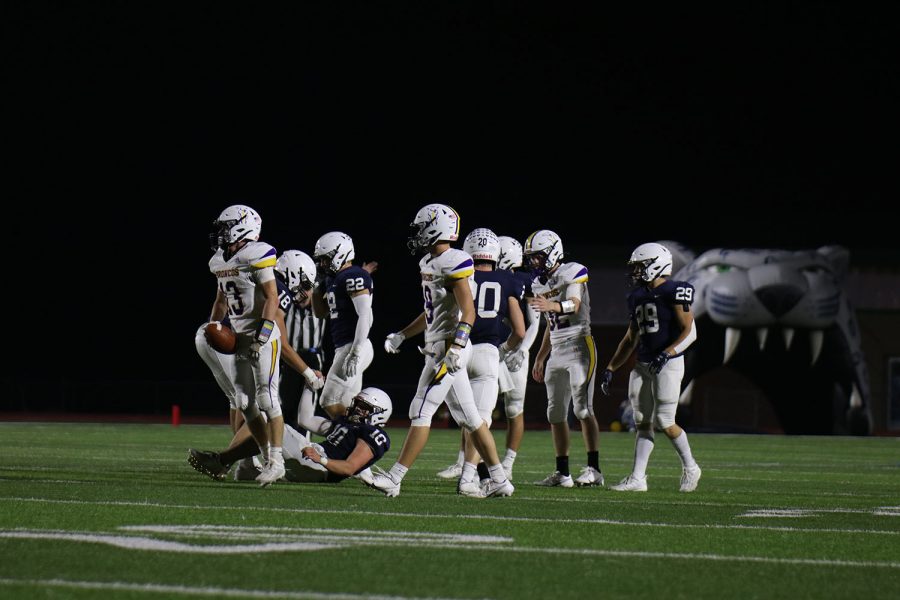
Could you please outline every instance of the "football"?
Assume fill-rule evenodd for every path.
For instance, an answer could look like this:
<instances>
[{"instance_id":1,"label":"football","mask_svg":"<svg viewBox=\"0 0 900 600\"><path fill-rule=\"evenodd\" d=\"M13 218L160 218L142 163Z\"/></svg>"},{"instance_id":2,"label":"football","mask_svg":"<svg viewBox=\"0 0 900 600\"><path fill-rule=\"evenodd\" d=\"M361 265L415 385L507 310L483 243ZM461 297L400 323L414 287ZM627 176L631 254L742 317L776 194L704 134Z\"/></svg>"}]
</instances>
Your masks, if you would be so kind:
<instances>
[{"instance_id":1,"label":"football","mask_svg":"<svg viewBox=\"0 0 900 600\"><path fill-rule=\"evenodd\" d=\"M236 349L236 337L232 329L226 325L216 322L211 322L206 325L205 332L206 338L210 346L218 352L225 354L233 354Z\"/></svg>"}]
</instances>

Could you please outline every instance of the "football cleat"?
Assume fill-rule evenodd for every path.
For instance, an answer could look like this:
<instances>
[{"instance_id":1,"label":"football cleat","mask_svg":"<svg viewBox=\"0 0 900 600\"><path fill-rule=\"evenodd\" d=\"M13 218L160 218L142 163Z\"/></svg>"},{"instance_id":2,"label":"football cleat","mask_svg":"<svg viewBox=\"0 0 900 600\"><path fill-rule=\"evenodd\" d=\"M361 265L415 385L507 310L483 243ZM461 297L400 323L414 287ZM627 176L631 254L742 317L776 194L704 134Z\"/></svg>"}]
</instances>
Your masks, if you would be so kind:
<instances>
[{"instance_id":1,"label":"football cleat","mask_svg":"<svg viewBox=\"0 0 900 600\"><path fill-rule=\"evenodd\" d=\"M616 491L631 491L644 492L648 490L646 476L639 479L630 474L618 484L611 486L610 489Z\"/></svg>"},{"instance_id":2,"label":"football cleat","mask_svg":"<svg viewBox=\"0 0 900 600\"><path fill-rule=\"evenodd\" d=\"M220 460L219 454L215 452L197 450L195 449L189 449L189 453L188 462L194 469L215 480L220 481L224 480L228 472L229 465L223 465Z\"/></svg>"},{"instance_id":3,"label":"football cleat","mask_svg":"<svg viewBox=\"0 0 900 600\"><path fill-rule=\"evenodd\" d=\"M357 479L367 486L371 486L374 481L374 475L370 468L366 468L355 475L353 477Z\"/></svg>"},{"instance_id":4,"label":"football cleat","mask_svg":"<svg viewBox=\"0 0 900 600\"><path fill-rule=\"evenodd\" d=\"M283 460L277 461L270 459L268 463L261 473L255 479L260 483L260 487L265 487L284 477L286 472Z\"/></svg>"},{"instance_id":5,"label":"football cleat","mask_svg":"<svg viewBox=\"0 0 900 600\"><path fill-rule=\"evenodd\" d=\"M586 466L582 470L579 476L574 481L575 485L580 487L599 486L604 486L604 481L603 476L600 471L590 466Z\"/></svg>"},{"instance_id":6,"label":"football cleat","mask_svg":"<svg viewBox=\"0 0 900 600\"><path fill-rule=\"evenodd\" d=\"M556 471L544 479L534 483L537 485L547 487L557 487L570 488L574 487L574 482L571 475L564 475L558 471Z\"/></svg>"},{"instance_id":7,"label":"football cleat","mask_svg":"<svg viewBox=\"0 0 900 600\"><path fill-rule=\"evenodd\" d=\"M457 493L464 496L480 498L484 498L485 494L479 481L465 481L459 480L457 487Z\"/></svg>"},{"instance_id":8,"label":"football cleat","mask_svg":"<svg viewBox=\"0 0 900 600\"><path fill-rule=\"evenodd\" d=\"M508 479L504 479L504 481L498 483L492 480L488 480L483 488L484 497L499 497L512 496L515 490L514 486L512 484Z\"/></svg>"},{"instance_id":9,"label":"football cleat","mask_svg":"<svg viewBox=\"0 0 900 600\"><path fill-rule=\"evenodd\" d=\"M442 470L437 473L437 477L444 479L457 479L461 476L462 472L462 465L454 464Z\"/></svg>"},{"instance_id":10,"label":"football cleat","mask_svg":"<svg viewBox=\"0 0 900 600\"><path fill-rule=\"evenodd\" d=\"M682 474L679 491L684 492L691 492L696 489L702 473L699 465L695 465L692 469L684 468Z\"/></svg>"},{"instance_id":11,"label":"football cleat","mask_svg":"<svg viewBox=\"0 0 900 600\"><path fill-rule=\"evenodd\" d=\"M367 485L381 492L388 497L394 497L398 496L400 492L401 482L395 482L389 473L383 471L374 475L371 483L367 483Z\"/></svg>"}]
</instances>

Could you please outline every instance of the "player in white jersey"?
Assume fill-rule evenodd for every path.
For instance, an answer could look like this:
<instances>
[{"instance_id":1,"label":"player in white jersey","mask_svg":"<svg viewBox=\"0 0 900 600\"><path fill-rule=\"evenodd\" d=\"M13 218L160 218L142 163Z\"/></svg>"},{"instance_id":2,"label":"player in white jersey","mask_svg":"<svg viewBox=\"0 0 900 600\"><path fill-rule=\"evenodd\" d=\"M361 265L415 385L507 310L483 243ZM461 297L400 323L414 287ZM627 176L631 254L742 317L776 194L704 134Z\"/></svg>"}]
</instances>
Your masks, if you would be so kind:
<instances>
[{"instance_id":1,"label":"player in white jersey","mask_svg":"<svg viewBox=\"0 0 900 600\"><path fill-rule=\"evenodd\" d=\"M265 468L258 478L262 485L267 485L284 476L285 471L282 453L283 423L278 392L280 358L281 354L280 331L276 323L279 309L278 295L274 272L277 251L271 246L258 241L261 229L261 219L253 208L242 205L234 205L226 208L214 223L214 231L210 235L211 245L216 251L209 263L210 270L217 279L217 291L209 322L220 322L227 314L237 338L234 385L237 393L247 395L248 405L243 414L252 435L263 452ZM265 413L268 424L260 412Z\"/></svg>"},{"instance_id":2,"label":"player in white jersey","mask_svg":"<svg viewBox=\"0 0 900 600\"><path fill-rule=\"evenodd\" d=\"M476 405L482 418L490 427L499 389L499 363L516 350L526 332L520 304L524 291L523 285L509 271L495 270L500 254L500 242L495 233L488 228L476 228L465 238L463 250L473 258L475 272L473 278L476 284L475 298L476 316L470 337L472 348L467 370ZM478 496L481 491L479 478L476 472L478 454L463 430L460 454L457 463L459 467L458 493ZM448 470L456 470L452 467L437 474L444 477ZM504 319L511 324L511 329L504 326ZM481 466L483 476L487 480L487 475Z\"/></svg>"},{"instance_id":3,"label":"player in white jersey","mask_svg":"<svg viewBox=\"0 0 900 600\"><path fill-rule=\"evenodd\" d=\"M563 249L561 240L557 234L549 230L538 230L526 239L524 254L534 277L532 288L534 296L528 303L545 316L547 325L532 371L535 380L546 384L548 399L547 413L556 452L556 471L540 482L539 485L569 487L603 485L603 478L600 470L598 448L599 430L593 409L593 397L596 366L596 347L591 333L589 293L587 288L588 270L583 265L573 262L562 263ZM570 446L570 434L567 418L570 401L574 403L574 413L581 423L582 434L587 453L587 465L573 482L569 470L568 457Z\"/></svg>"},{"instance_id":4,"label":"player in white jersey","mask_svg":"<svg viewBox=\"0 0 900 600\"><path fill-rule=\"evenodd\" d=\"M424 332L426 345L421 350L425 357L425 365L419 379L418 388L409 410L411 425L397 461L388 472L376 475L372 486L389 496L398 496L402 480L427 442L433 416L441 403L446 401L452 415L459 425L470 433L475 448L488 465L491 481L484 487L483 496L510 496L514 490L503 471L492 436L476 407L466 369L471 350L469 336L475 316L472 275L474 271L472 258L464 252L451 247L450 243L458 239L460 216L451 208L441 204L429 204L418 211L412 223L413 233L408 244L413 254L426 251L419 263L425 310L400 332L390 334L385 343L385 351L396 354L405 338Z\"/></svg>"},{"instance_id":5,"label":"player in white jersey","mask_svg":"<svg viewBox=\"0 0 900 600\"><path fill-rule=\"evenodd\" d=\"M524 337L516 352L509 355L499 364L499 392L504 404L507 421L506 450L502 463L507 474L511 480L513 467L524 432L524 401L526 392L530 349L536 339L540 325L540 317L538 312L528 304L527 298L532 296L532 278L529 271L523 269L523 246L514 238L507 236L499 236L501 251L497 266L502 270L508 270L523 284L526 298L519 303L524 317L526 327Z\"/></svg>"}]
</instances>

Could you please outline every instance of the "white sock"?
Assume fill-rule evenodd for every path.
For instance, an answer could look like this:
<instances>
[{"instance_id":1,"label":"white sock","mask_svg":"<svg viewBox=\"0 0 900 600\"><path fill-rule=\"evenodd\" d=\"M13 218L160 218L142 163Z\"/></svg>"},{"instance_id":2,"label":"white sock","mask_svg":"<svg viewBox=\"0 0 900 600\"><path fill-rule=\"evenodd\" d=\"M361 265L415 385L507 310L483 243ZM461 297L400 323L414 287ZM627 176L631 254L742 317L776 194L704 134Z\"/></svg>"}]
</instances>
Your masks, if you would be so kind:
<instances>
[{"instance_id":1,"label":"white sock","mask_svg":"<svg viewBox=\"0 0 900 600\"><path fill-rule=\"evenodd\" d=\"M283 456L282 447L278 446L274 446L270 448L269 461L275 464L284 464Z\"/></svg>"},{"instance_id":2,"label":"white sock","mask_svg":"<svg viewBox=\"0 0 900 600\"><path fill-rule=\"evenodd\" d=\"M270 452L270 445L266 444L264 448L261 448L261 452L263 460L263 464L267 464L269 460Z\"/></svg>"},{"instance_id":3,"label":"white sock","mask_svg":"<svg viewBox=\"0 0 900 600\"><path fill-rule=\"evenodd\" d=\"M488 466L488 470L491 476L491 480L496 483L501 483L507 479L505 472L502 465L498 463L494 465Z\"/></svg>"},{"instance_id":4,"label":"white sock","mask_svg":"<svg viewBox=\"0 0 900 600\"><path fill-rule=\"evenodd\" d=\"M405 476L408 470L409 469L398 462L393 465L389 471L389 474L395 483L401 482Z\"/></svg>"},{"instance_id":5,"label":"white sock","mask_svg":"<svg viewBox=\"0 0 900 600\"><path fill-rule=\"evenodd\" d=\"M642 479L646 477L646 470L649 460L650 455L654 447L654 441L653 437L643 435L638 432L635 443L635 450L634 465L632 475L638 479Z\"/></svg>"},{"instance_id":6,"label":"white sock","mask_svg":"<svg viewBox=\"0 0 900 600\"><path fill-rule=\"evenodd\" d=\"M460 450L458 456L457 463L456 461L457 466L463 466L465 462L465 452L462 450Z\"/></svg>"},{"instance_id":7,"label":"white sock","mask_svg":"<svg viewBox=\"0 0 900 600\"><path fill-rule=\"evenodd\" d=\"M462 469L462 473L460 479L461 482L474 482L477 478L477 469L475 464L467 462L464 462Z\"/></svg>"},{"instance_id":8,"label":"white sock","mask_svg":"<svg viewBox=\"0 0 900 600\"><path fill-rule=\"evenodd\" d=\"M697 464L692 455L691 449L688 441L686 432L682 431L682 433L677 437L671 440L672 443L681 460L683 467L690 469L696 467Z\"/></svg>"},{"instance_id":9,"label":"white sock","mask_svg":"<svg viewBox=\"0 0 900 600\"><path fill-rule=\"evenodd\" d=\"M517 453L516 451L511 449L512 448L507 448L502 464L507 468L513 466Z\"/></svg>"},{"instance_id":10,"label":"white sock","mask_svg":"<svg viewBox=\"0 0 900 600\"><path fill-rule=\"evenodd\" d=\"M372 477L371 468L367 467L355 475L356 477L365 476Z\"/></svg>"}]
</instances>

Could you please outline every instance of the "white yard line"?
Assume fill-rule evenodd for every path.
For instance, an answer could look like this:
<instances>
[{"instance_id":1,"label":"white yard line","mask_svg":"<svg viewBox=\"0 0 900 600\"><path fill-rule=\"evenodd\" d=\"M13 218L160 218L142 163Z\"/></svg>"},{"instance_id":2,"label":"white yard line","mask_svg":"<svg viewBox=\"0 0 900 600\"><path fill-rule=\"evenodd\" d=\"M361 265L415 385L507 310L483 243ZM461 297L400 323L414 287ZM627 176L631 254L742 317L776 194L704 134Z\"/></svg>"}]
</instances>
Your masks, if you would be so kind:
<instances>
[{"instance_id":1,"label":"white yard line","mask_svg":"<svg viewBox=\"0 0 900 600\"><path fill-rule=\"evenodd\" d=\"M248 590L156 584L142 584L122 582L78 581L58 579L41 580L0 578L0 585L13 585L44 588L49 587L76 589L143 592L170 595L174 594L236 598L253 598L299 600L305 599L318 600L425 600L420 597L371 594L328 593L309 591L295 591ZM427 600L456 600L458 599L428 597Z\"/></svg>"},{"instance_id":2,"label":"white yard line","mask_svg":"<svg viewBox=\"0 0 900 600\"><path fill-rule=\"evenodd\" d=\"M519 517L477 514L429 514L382 511L366 511L364 516L372 516L396 518L499 521L528 523L585 524L637 527L713 530L750 530L821 534L826 533L875 535L900 536L900 531L868 529L828 528L810 528L752 525L696 524L687 524L641 521L626 521L610 519ZM283 507L186 505L125 501L89 501L34 498L17 498L1 497L0 501L12 501L93 506L137 506L155 508L193 510L222 510L248 512L266 511L299 514L333 514L347 516L360 516L359 511L353 510L282 508Z\"/></svg>"}]
</instances>

